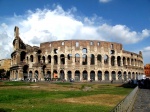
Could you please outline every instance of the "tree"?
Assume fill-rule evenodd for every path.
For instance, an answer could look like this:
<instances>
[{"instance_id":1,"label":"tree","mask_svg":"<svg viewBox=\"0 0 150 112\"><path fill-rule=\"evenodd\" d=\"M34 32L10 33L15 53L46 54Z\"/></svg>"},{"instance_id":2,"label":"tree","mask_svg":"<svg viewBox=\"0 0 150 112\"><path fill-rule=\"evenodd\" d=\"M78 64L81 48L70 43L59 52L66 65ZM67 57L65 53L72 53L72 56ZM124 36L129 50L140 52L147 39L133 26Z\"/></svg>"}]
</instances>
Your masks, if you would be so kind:
<instances>
[{"instance_id":1,"label":"tree","mask_svg":"<svg viewBox=\"0 0 150 112\"><path fill-rule=\"evenodd\" d=\"M6 71L4 69L0 69L0 78L3 78L5 75Z\"/></svg>"}]
</instances>

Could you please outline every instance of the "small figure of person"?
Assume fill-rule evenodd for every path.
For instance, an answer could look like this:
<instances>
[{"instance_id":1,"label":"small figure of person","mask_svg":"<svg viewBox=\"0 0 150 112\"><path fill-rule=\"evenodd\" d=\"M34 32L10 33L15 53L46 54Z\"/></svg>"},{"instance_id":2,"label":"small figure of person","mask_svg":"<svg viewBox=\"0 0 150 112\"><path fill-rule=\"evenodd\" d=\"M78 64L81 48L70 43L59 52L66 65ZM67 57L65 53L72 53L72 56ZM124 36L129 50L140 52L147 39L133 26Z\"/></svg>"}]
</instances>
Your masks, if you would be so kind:
<instances>
[{"instance_id":1,"label":"small figure of person","mask_svg":"<svg viewBox=\"0 0 150 112\"><path fill-rule=\"evenodd\" d=\"M113 78L111 81L111 85L113 82Z\"/></svg>"}]
</instances>

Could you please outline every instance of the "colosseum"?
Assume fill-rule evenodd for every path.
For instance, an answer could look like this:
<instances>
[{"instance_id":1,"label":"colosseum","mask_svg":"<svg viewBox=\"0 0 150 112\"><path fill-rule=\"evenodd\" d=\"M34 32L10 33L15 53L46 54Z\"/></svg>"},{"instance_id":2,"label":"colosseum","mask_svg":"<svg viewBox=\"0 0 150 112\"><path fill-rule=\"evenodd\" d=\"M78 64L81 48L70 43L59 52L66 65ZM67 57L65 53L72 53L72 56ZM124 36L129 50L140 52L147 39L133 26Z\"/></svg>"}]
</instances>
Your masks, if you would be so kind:
<instances>
[{"instance_id":1,"label":"colosseum","mask_svg":"<svg viewBox=\"0 0 150 112\"><path fill-rule=\"evenodd\" d=\"M109 42L97 40L63 40L40 43L40 47L36 46L32 46L25 44L19 36L19 28L15 26L14 30L14 34L15 34L13 42L14 51L11 54L10 80L15 80L13 79L20 80L30 79L43 80L47 79L54 80L64 80L69 81L71 78L75 81L90 81L91 79L94 81L104 81L117 80L115 81L123 80L125 81L129 79L136 79L139 75L144 74L144 69L142 53L140 50L138 54L124 50L122 44L113 42Z\"/></svg>"}]
</instances>

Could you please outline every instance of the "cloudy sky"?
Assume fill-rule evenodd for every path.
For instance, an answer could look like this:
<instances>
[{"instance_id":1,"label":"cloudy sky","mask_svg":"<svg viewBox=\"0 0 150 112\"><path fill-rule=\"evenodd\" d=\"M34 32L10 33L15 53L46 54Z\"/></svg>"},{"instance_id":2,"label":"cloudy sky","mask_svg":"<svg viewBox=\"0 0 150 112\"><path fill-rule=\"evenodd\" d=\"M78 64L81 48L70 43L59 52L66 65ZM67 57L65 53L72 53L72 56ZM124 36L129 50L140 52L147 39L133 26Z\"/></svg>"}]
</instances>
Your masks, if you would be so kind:
<instances>
[{"instance_id":1,"label":"cloudy sky","mask_svg":"<svg viewBox=\"0 0 150 112\"><path fill-rule=\"evenodd\" d=\"M0 59L9 58L12 51L13 51L12 42L14 38L14 27L18 26L20 30L20 38L27 44L40 46L38 45L42 42L57 40L77 39L100 40L114 42L118 42L123 44L123 49L129 51L137 53L142 50L144 60L144 64L150 63L150 0L0 0Z\"/></svg>"}]
</instances>

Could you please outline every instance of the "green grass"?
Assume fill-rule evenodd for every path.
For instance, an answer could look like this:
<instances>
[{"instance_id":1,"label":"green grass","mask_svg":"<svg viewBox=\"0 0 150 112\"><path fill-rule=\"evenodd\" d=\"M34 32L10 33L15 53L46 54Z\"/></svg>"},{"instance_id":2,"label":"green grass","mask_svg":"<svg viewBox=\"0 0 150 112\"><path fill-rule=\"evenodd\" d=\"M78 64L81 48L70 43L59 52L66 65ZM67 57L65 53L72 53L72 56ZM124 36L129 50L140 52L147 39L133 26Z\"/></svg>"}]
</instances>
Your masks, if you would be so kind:
<instances>
[{"instance_id":1,"label":"green grass","mask_svg":"<svg viewBox=\"0 0 150 112\"><path fill-rule=\"evenodd\" d=\"M106 112L110 111L113 107L104 105L91 105L85 104L67 103L66 101L66 103L59 101L60 99L69 98L76 98L86 96L102 94L117 95L126 95L130 93L132 89L128 88L119 87L114 85L103 85L97 84L99 85L95 87L95 84L83 84L77 85L82 89L73 91L72 90L60 91L53 91L43 90L39 88L31 89L33 88L22 88L25 86L32 86L32 84L36 84L36 83L16 82L6 82L2 84L0 84L0 110L5 110L5 112L15 111L16 112L94 112ZM76 87L76 84L72 83L58 83L56 84L48 84L51 86L56 85L60 87L64 87L64 85L70 86L71 89L74 85ZM83 88L89 86L87 87L91 87L91 90L89 91L82 91ZM46 87L46 82L45 85Z\"/></svg>"}]
</instances>

